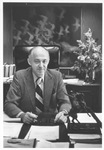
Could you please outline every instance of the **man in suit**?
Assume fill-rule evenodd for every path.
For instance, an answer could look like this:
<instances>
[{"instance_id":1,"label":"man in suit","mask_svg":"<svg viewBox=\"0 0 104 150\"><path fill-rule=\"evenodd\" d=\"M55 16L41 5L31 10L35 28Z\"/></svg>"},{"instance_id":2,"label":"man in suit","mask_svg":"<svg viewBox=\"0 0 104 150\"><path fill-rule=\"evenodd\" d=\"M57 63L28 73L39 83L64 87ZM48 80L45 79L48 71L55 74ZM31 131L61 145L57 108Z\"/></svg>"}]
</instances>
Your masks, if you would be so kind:
<instances>
[{"instance_id":1,"label":"man in suit","mask_svg":"<svg viewBox=\"0 0 104 150\"><path fill-rule=\"evenodd\" d=\"M56 113L55 120L53 121L57 122L59 121L66 122L68 117L64 114L66 114L69 112L71 108L71 104L65 88L65 86L62 79L61 73L58 71L50 69L47 69L48 64L50 59L49 54L49 52L44 48L40 46L38 46L31 49L27 60L30 66L29 68L17 71L14 76L13 80L11 84L5 100L5 104L4 107L5 113L11 117L19 117L25 123L29 124L33 122L33 121L37 121L38 114L40 113L37 108L36 98L36 94L37 78L41 78L42 80L41 86L42 88L42 92L43 98L41 98L43 102L42 101L43 108L42 112L52 113Z\"/></svg>"}]
</instances>

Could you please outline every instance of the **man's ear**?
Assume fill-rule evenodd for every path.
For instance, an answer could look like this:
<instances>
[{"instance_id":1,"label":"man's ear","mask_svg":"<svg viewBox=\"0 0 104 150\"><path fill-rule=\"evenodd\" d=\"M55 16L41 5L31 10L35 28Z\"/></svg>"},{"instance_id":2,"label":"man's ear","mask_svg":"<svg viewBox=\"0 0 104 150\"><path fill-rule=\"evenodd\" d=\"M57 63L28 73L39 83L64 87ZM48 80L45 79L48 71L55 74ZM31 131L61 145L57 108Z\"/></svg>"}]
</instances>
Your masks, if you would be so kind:
<instances>
[{"instance_id":1,"label":"man's ear","mask_svg":"<svg viewBox=\"0 0 104 150\"><path fill-rule=\"evenodd\" d=\"M31 64L29 59L28 57L27 61L30 66L31 66Z\"/></svg>"}]
</instances>

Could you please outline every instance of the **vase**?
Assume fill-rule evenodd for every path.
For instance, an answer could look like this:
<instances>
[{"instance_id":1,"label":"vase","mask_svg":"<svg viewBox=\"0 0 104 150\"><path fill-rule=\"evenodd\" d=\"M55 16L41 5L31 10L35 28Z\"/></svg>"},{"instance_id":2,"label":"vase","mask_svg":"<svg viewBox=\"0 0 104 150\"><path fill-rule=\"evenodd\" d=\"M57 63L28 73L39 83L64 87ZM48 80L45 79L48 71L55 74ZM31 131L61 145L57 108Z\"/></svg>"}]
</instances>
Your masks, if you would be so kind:
<instances>
[{"instance_id":1,"label":"vase","mask_svg":"<svg viewBox=\"0 0 104 150\"><path fill-rule=\"evenodd\" d=\"M95 70L93 70L92 73L92 80L95 80Z\"/></svg>"},{"instance_id":2,"label":"vase","mask_svg":"<svg viewBox=\"0 0 104 150\"><path fill-rule=\"evenodd\" d=\"M85 80L83 80L87 83L91 82L90 81L90 77L88 71L86 71L85 76Z\"/></svg>"},{"instance_id":3,"label":"vase","mask_svg":"<svg viewBox=\"0 0 104 150\"><path fill-rule=\"evenodd\" d=\"M92 70L92 83L93 83L97 82L95 80L95 74L96 76L95 71L96 70Z\"/></svg>"},{"instance_id":4,"label":"vase","mask_svg":"<svg viewBox=\"0 0 104 150\"><path fill-rule=\"evenodd\" d=\"M94 83L95 81L95 70L91 70L88 72L87 70L85 76L85 80L84 81L88 83Z\"/></svg>"}]
</instances>

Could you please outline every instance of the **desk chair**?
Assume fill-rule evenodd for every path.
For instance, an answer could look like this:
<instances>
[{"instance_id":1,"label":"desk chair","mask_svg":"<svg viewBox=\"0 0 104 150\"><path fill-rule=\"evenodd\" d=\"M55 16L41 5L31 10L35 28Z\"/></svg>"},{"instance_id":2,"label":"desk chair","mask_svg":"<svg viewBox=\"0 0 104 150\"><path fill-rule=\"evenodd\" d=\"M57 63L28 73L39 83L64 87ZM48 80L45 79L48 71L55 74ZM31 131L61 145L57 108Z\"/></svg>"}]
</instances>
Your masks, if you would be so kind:
<instances>
[{"instance_id":1,"label":"desk chair","mask_svg":"<svg viewBox=\"0 0 104 150\"><path fill-rule=\"evenodd\" d=\"M14 62L16 66L16 71L23 69L27 69L25 68L29 67L29 65L27 61L28 56L29 52L31 49L32 48L35 46L38 46L36 45L18 45L20 46L16 46L14 49L13 54ZM42 46L49 51L50 57L50 61L48 67L50 69L55 69L59 70L60 62L60 47L56 45L40 45ZM10 83L6 83L2 86L4 86L4 102L6 97L6 96L10 86Z\"/></svg>"}]
</instances>

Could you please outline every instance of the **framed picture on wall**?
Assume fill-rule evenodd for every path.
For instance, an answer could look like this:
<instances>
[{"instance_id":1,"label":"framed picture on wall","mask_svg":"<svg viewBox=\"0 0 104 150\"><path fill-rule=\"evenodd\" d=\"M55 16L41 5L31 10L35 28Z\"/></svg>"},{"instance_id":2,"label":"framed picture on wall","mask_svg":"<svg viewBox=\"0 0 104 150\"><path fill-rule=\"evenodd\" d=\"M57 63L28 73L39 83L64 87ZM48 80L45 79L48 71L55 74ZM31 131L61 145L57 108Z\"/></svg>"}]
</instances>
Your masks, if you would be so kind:
<instances>
[{"instance_id":1,"label":"framed picture on wall","mask_svg":"<svg viewBox=\"0 0 104 150\"><path fill-rule=\"evenodd\" d=\"M27 3L17 4L17 3L12 6L13 18L13 48L17 45L59 45L61 48L60 62L60 66L63 67L68 67L72 66L76 58L76 54L74 52L78 49L76 40L79 40L81 37L81 7L76 5L72 5L69 3L58 3L60 4L54 3Z\"/></svg>"}]
</instances>

